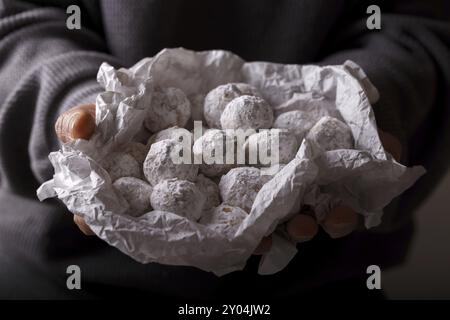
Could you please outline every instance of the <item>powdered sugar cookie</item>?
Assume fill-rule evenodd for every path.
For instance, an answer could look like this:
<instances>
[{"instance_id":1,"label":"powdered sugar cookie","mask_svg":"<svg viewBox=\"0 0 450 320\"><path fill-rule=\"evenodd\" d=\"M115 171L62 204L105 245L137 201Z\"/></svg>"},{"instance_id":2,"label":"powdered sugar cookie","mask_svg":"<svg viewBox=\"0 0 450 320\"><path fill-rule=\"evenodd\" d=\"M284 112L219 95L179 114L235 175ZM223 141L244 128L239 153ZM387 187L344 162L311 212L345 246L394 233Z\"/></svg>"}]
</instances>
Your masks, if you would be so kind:
<instances>
[{"instance_id":1,"label":"powdered sugar cookie","mask_svg":"<svg viewBox=\"0 0 450 320\"><path fill-rule=\"evenodd\" d=\"M110 177L113 182L119 178L124 177L133 177L140 178L142 175L141 167L138 162L134 157L127 153L123 152L114 152L103 159L101 162L102 167L109 173Z\"/></svg>"},{"instance_id":2,"label":"powdered sugar cookie","mask_svg":"<svg viewBox=\"0 0 450 320\"><path fill-rule=\"evenodd\" d=\"M266 129L271 128L274 120L273 111L270 105L263 99L257 96L243 95L231 101L225 108L220 118L221 127L224 129L241 129L245 130L248 129Z\"/></svg>"},{"instance_id":3,"label":"powdered sugar cookie","mask_svg":"<svg viewBox=\"0 0 450 320\"><path fill-rule=\"evenodd\" d=\"M198 171L198 166L194 164L193 165L191 160L190 163L179 163L183 160L180 158L183 151L183 145L175 140L166 139L153 144L152 144L149 152L144 162L143 169L145 176L152 186L154 186L164 179L177 178L184 180L195 181Z\"/></svg>"},{"instance_id":4,"label":"powdered sugar cookie","mask_svg":"<svg viewBox=\"0 0 450 320\"><path fill-rule=\"evenodd\" d=\"M270 180L273 177L269 175L262 175L260 170L258 168L250 167L242 167L238 168L234 168L221 178L219 185L220 194L224 203L229 205L238 207L247 212L250 212L254 201L259 191L266 182Z\"/></svg>"},{"instance_id":5,"label":"powdered sugar cookie","mask_svg":"<svg viewBox=\"0 0 450 320\"><path fill-rule=\"evenodd\" d=\"M151 196L151 205L156 210L171 212L187 218L196 222L201 216L205 200L205 196L200 191L194 183L186 180L169 179L159 182L153 189Z\"/></svg>"},{"instance_id":6,"label":"powdered sugar cookie","mask_svg":"<svg viewBox=\"0 0 450 320\"><path fill-rule=\"evenodd\" d=\"M229 102L238 97L244 95L253 95L258 96L260 95L257 89L250 85L243 83L229 83L217 87L209 92L206 96L204 102L204 117L207 123L210 128L221 128L220 118L223 111Z\"/></svg>"},{"instance_id":7,"label":"powdered sugar cookie","mask_svg":"<svg viewBox=\"0 0 450 320\"><path fill-rule=\"evenodd\" d=\"M352 133L350 127L346 124L339 120L331 117L326 116L320 119L309 132L306 139L313 141L318 145L325 151L340 149L349 149L353 148L354 144Z\"/></svg>"},{"instance_id":8,"label":"powdered sugar cookie","mask_svg":"<svg viewBox=\"0 0 450 320\"><path fill-rule=\"evenodd\" d=\"M231 206L225 204L221 204L220 206L214 208L204 215L200 221L200 222L216 232L224 235L228 238L232 238L235 234L243 220L247 217L247 213L240 208Z\"/></svg>"},{"instance_id":9,"label":"powdered sugar cookie","mask_svg":"<svg viewBox=\"0 0 450 320\"><path fill-rule=\"evenodd\" d=\"M123 177L116 180L113 184L115 188L125 199L129 203L129 208L126 213L132 216L136 217L141 215L151 210L150 198L153 190L151 186L146 182L140 179L132 177Z\"/></svg>"},{"instance_id":10,"label":"powdered sugar cookie","mask_svg":"<svg viewBox=\"0 0 450 320\"><path fill-rule=\"evenodd\" d=\"M152 132L156 132L174 126L184 127L188 121L191 115L191 110L190 103L183 91L177 88L170 87L166 88L156 87L153 93L151 105L148 109L145 121L144 121L146 128Z\"/></svg>"}]
</instances>

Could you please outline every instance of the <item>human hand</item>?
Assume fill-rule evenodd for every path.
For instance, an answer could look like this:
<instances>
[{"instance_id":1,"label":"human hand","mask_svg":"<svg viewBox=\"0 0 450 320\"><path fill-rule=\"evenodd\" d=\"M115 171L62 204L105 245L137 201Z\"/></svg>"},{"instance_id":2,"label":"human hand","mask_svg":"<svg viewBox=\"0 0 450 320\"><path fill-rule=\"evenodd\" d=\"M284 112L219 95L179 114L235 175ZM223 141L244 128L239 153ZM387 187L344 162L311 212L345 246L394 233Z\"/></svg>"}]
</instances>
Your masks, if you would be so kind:
<instances>
[{"instance_id":1,"label":"human hand","mask_svg":"<svg viewBox=\"0 0 450 320\"><path fill-rule=\"evenodd\" d=\"M55 124L55 130L58 138L61 142L65 143L75 139L89 139L95 131L95 104L87 104L74 107L63 113L59 116ZM73 216L74 222L85 235L94 235L94 233L86 223L82 217L76 214Z\"/></svg>"}]
</instances>

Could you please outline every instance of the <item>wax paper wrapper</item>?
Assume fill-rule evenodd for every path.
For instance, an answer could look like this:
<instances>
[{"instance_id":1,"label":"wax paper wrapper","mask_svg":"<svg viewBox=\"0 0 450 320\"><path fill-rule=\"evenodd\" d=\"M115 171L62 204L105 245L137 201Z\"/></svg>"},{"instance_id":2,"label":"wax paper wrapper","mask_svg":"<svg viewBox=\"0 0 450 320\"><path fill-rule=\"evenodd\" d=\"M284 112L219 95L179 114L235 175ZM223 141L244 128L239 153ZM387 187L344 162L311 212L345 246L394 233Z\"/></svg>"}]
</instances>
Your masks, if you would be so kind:
<instances>
[{"instance_id":1,"label":"wax paper wrapper","mask_svg":"<svg viewBox=\"0 0 450 320\"><path fill-rule=\"evenodd\" d=\"M63 145L61 150L50 153L49 158L55 169L53 179L44 183L37 191L39 199L58 197L72 213L80 214L97 236L139 262L191 266L220 275L242 269L263 236L274 232L272 249L261 259L259 273L268 274L282 270L296 253L295 243L291 242L280 225L306 204L313 208L320 221L334 204L345 204L364 216L366 228L380 224L383 209L390 201L412 185L425 172L422 167L408 168L396 162L384 149L380 141L371 104L378 100L378 92L355 62L348 61L343 65L328 66L302 65L287 65L263 62L247 62L227 51L213 51L195 52L181 49L164 49L153 58L145 58L129 69L116 69L104 62L99 69L97 80L106 89L96 99L96 131L90 141L78 140ZM304 139L295 158L280 171L260 190L250 212L232 238L227 238L205 226L169 212L152 211L136 218L124 214L127 208L127 202L114 191L109 175L99 164L111 152L122 147L140 132L147 109L151 108L152 91L155 85L181 88L187 96L207 92L219 85L232 82L245 82L255 86L274 109L275 115L297 109L319 114L331 114L346 122L350 126L355 142L355 149L323 152L310 141Z\"/></svg>"}]
</instances>

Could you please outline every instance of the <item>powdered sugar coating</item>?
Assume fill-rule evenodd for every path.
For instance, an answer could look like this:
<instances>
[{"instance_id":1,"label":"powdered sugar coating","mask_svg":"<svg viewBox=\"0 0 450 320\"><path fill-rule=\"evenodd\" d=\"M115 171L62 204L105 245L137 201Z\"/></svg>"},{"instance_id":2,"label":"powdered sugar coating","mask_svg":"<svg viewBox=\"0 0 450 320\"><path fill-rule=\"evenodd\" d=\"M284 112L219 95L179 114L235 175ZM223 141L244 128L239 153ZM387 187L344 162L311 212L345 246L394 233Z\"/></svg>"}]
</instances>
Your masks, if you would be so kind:
<instances>
[{"instance_id":1,"label":"powdered sugar coating","mask_svg":"<svg viewBox=\"0 0 450 320\"><path fill-rule=\"evenodd\" d=\"M220 206L214 208L204 215L200 221L200 223L205 225L209 228L220 234L222 234L229 239L233 238L235 234L243 220L247 217L247 213L240 208L231 206L225 204L221 204Z\"/></svg>"},{"instance_id":2,"label":"powdered sugar coating","mask_svg":"<svg viewBox=\"0 0 450 320\"><path fill-rule=\"evenodd\" d=\"M247 163L254 164L269 166L278 163L285 164L291 161L295 156L298 151L300 144L295 135L289 131L281 129L270 129L261 131L250 136L246 141L244 145L245 151L247 155L251 153L254 157L252 159L249 155L247 159L252 161ZM272 161L271 157L276 151L278 154L278 160L273 163L263 163L259 157L261 149L267 156ZM278 147L276 150L272 150L272 143L276 144L276 135L278 135ZM252 160L256 159L257 163L251 163L255 161Z\"/></svg>"},{"instance_id":3,"label":"powdered sugar coating","mask_svg":"<svg viewBox=\"0 0 450 320\"><path fill-rule=\"evenodd\" d=\"M353 138L351 130L349 126L338 119L327 116L321 118L308 133L307 138L308 139L315 142L325 151L335 150L340 149L349 149L353 148L354 144Z\"/></svg>"},{"instance_id":4,"label":"powdered sugar coating","mask_svg":"<svg viewBox=\"0 0 450 320\"><path fill-rule=\"evenodd\" d=\"M220 194L223 201L226 204L240 208L247 212L250 212L254 201L261 187L273 177L269 175L262 175L260 170L258 168L250 167L241 167L239 168L234 168L221 178L219 185Z\"/></svg>"},{"instance_id":5,"label":"powdered sugar coating","mask_svg":"<svg viewBox=\"0 0 450 320\"><path fill-rule=\"evenodd\" d=\"M191 115L191 110L190 103L183 91L177 88L170 87L166 88L156 87L153 93L151 105L148 109L145 121L145 125L148 130L155 132L174 126L184 127L188 121Z\"/></svg>"},{"instance_id":6,"label":"powdered sugar coating","mask_svg":"<svg viewBox=\"0 0 450 320\"><path fill-rule=\"evenodd\" d=\"M298 110L293 111L285 112L276 117L273 124L273 128L284 129L291 131L297 138L301 142L307 133L314 125L318 119L316 119L309 113Z\"/></svg>"},{"instance_id":7,"label":"powdered sugar coating","mask_svg":"<svg viewBox=\"0 0 450 320\"><path fill-rule=\"evenodd\" d=\"M151 136L149 140L148 141L147 146L151 147L151 144L167 139L172 139L178 142L189 141L192 145L193 143L193 134L189 131L186 129L175 126L163 130L158 132Z\"/></svg>"},{"instance_id":8,"label":"powdered sugar coating","mask_svg":"<svg viewBox=\"0 0 450 320\"><path fill-rule=\"evenodd\" d=\"M202 210L205 200L205 196L200 191L194 183L186 180L172 179L162 181L155 186L151 195L151 205L156 210L171 212L187 218L196 222L202 215Z\"/></svg>"},{"instance_id":9,"label":"powdered sugar coating","mask_svg":"<svg viewBox=\"0 0 450 320\"><path fill-rule=\"evenodd\" d=\"M247 95L243 95L231 101L225 108L220 118L221 127L224 129L244 129L242 130L251 129L266 129L271 128L274 120L273 110L269 104L265 100L260 97Z\"/></svg>"},{"instance_id":10,"label":"powdered sugar coating","mask_svg":"<svg viewBox=\"0 0 450 320\"><path fill-rule=\"evenodd\" d=\"M124 177L133 177L140 178L142 175L141 167L135 158L129 154L124 152L115 152L103 159L101 163L102 167L109 173L112 183L119 178Z\"/></svg>"},{"instance_id":11,"label":"powdered sugar coating","mask_svg":"<svg viewBox=\"0 0 450 320\"><path fill-rule=\"evenodd\" d=\"M196 184L198 188L205 196L205 201L204 205L203 210L208 210L219 205L220 203L220 198L218 185L215 182L201 174L197 175L197 180Z\"/></svg>"},{"instance_id":12,"label":"powdered sugar coating","mask_svg":"<svg viewBox=\"0 0 450 320\"><path fill-rule=\"evenodd\" d=\"M235 157L233 152L233 163L226 164L226 156L227 144L235 150L235 138L223 130L215 129L210 129L205 132L203 136L196 140L193 147L193 154L197 157L203 157L202 162L199 167L200 172L209 177L219 176L228 172L231 168L235 167ZM222 163L208 163L207 158L214 156L217 150L222 150L222 155L220 159Z\"/></svg>"},{"instance_id":13,"label":"powdered sugar coating","mask_svg":"<svg viewBox=\"0 0 450 320\"><path fill-rule=\"evenodd\" d=\"M174 156L180 154L183 149L183 145L175 140L166 139L153 144L152 144L149 152L144 162L143 169L145 177L150 183L153 186L166 179L177 178L191 181L195 181L198 171L198 166L193 164L183 163L178 163L174 162Z\"/></svg>"},{"instance_id":14,"label":"powdered sugar coating","mask_svg":"<svg viewBox=\"0 0 450 320\"><path fill-rule=\"evenodd\" d=\"M223 111L229 102L238 97L244 95L252 95L259 96L260 94L256 88L248 84L242 83L229 83L217 87L209 92L206 96L204 102L204 117L207 123L210 128L221 128L220 118Z\"/></svg>"},{"instance_id":15,"label":"powdered sugar coating","mask_svg":"<svg viewBox=\"0 0 450 320\"><path fill-rule=\"evenodd\" d=\"M148 183L140 179L132 177L123 177L116 180L113 184L115 188L125 199L129 203L129 208L126 213L132 216L136 217L141 215L151 210L150 197L152 193L153 189Z\"/></svg>"}]
</instances>

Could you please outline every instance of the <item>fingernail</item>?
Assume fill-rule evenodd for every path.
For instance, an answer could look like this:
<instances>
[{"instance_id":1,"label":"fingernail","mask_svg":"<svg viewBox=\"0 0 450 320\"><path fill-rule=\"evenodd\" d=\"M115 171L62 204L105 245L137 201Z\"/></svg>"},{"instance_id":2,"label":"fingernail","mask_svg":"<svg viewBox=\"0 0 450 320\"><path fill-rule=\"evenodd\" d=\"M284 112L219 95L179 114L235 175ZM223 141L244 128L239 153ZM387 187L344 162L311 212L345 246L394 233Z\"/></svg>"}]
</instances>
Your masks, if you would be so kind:
<instances>
[{"instance_id":1,"label":"fingernail","mask_svg":"<svg viewBox=\"0 0 450 320\"><path fill-rule=\"evenodd\" d=\"M311 235L313 236L306 236L296 237L292 239L297 243L301 243L309 241L314 238L315 235Z\"/></svg>"},{"instance_id":2,"label":"fingernail","mask_svg":"<svg viewBox=\"0 0 450 320\"><path fill-rule=\"evenodd\" d=\"M81 231L84 234L88 236L94 235L94 233L91 229L86 223L83 218L77 215L74 215L74 221L75 223Z\"/></svg>"},{"instance_id":3,"label":"fingernail","mask_svg":"<svg viewBox=\"0 0 450 320\"><path fill-rule=\"evenodd\" d=\"M341 223L337 224L333 224L332 226L328 225L323 225L324 230L330 235L330 237L334 239L343 237L348 235L354 231L356 226L354 223Z\"/></svg>"},{"instance_id":4,"label":"fingernail","mask_svg":"<svg viewBox=\"0 0 450 320\"><path fill-rule=\"evenodd\" d=\"M69 119L68 120L66 129L70 136L70 137L74 138L76 135L76 127L80 120L82 115L81 114L80 112L75 112L71 114Z\"/></svg>"},{"instance_id":5,"label":"fingernail","mask_svg":"<svg viewBox=\"0 0 450 320\"><path fill-rule=\"evenodd\" d=\"M338 206L333 209L326 217L324 222L322 224L323 229L333 238L340 238L346 236L355 230L358 224L358 215L350 207L344 206Z\"/></svg>"},{"instance_id":6,"label":"fingernail","mask_svg":"<svg viewBox=\"0 0 450 320\"><path fill-rule=\"evenodd\" d=\"M73 113L68 120L68 133L72 139L89 139L95 129L95 121L89 112L81 110Z\"/></svg>"},{"instance_id":7,"label":"fingernail","mask_svg":"<svg viewBox=\"0 0 450 320\"><path fill-rule=\"evenodd\" d=\"M308 241L312 239L317 234L318 230L318 226L315 219L313 217L303 214L298 214L288 222L286 226L286 230L289 235L291 239L298 243Z\"/></svg>"}]
</instances>

